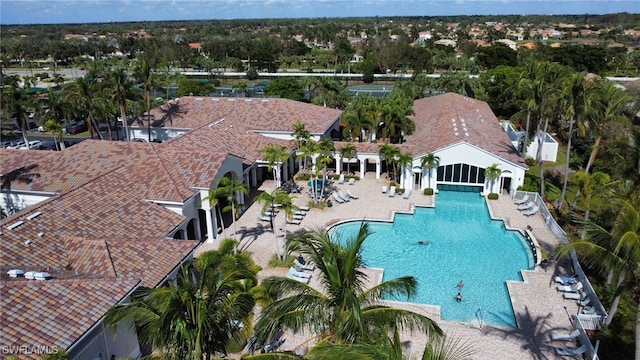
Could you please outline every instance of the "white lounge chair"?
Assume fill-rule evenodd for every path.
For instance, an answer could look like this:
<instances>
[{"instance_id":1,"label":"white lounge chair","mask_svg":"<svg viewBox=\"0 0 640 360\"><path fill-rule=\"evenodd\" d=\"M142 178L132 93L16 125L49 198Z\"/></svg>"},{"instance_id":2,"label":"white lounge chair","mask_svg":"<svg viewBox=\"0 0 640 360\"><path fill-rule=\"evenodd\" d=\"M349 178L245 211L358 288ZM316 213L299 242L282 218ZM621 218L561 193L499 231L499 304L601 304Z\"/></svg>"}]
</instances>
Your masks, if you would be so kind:
<instances>
[{"instance_id":1,"label":"white lounge chair","mask_svg":"<svg viewBox=\"0 0 640 360\"><path fill-rule=\"evenodd\" d=\"M355 185L355 178L350 178L348 182L349 185Z\"/></svg>"},{"instance_id":2,"label":"white lounge chair","mask_svg":"<svg viewBox=\"0 0 640 360\"><path fill-rule=\"evenodd\" d=\"M526 195L521 199L518 199L513 202L518 205L519 205L527 203L529 199L529 195L528 194L524 194Z\"/></svg>"},{"instance_id":3,"label":"white lounge chair","mask_svg":"<svg viewBox=\"0 0 640 360\"><path fill-rule=\"evenodd\" d=\"M569 285L577 283L576 277L574 276L555 276L554 279L555 282L564 285Z\"/></svg>"},{"instance_id":4,"label":"white lounge chair","mask_svg":"<svg viewBox=\"0 0 640 360\"><path fill-rule=\"evenodd\" d=\"M572 285L558 285L557 288L558 291L568 292L572 292L576 293L580 291L583 287L583 284L580 282L576 283L578 284Z\"/></svg>"},{"instance_id":5,"label":"white lounge chair","mask_svg":"<svg viewBox=\"0 0 640 360\"><path fill-rule=\"evenodd\" d=\"M294 265L297 271L308 270L312 271L315 269L315 265L307 263L308 264L302 264L298 261L297 257L295 260L294 258Z\"/></svg>"},{"instance_id":6,"label":"white lounge chair","mask_svg":"<svg viewBox=\"0 0 640 360\"><path fill-rule=\"evenodd\" d=\"M396 192L396 188L395 186L391 186L389 190L388 196L390 197L394 197Z\"/></svg>"},{"instance_id":7,"label":"white lounge chair","mask_svg":"<svg viewBox=\"0 0 640 360\"><path fill-rule=\"evenodd\" d=\"M344 184L345 178L344 174L340 174L338 181L338 184Z\"/></svg>"},{"instance_id":8,"label":"white lounge chair","mask_svg":"<svg viewBox=\"0 0 640 360\"><path fill-rule=\"evenodd\" d=\"M588 298L588 294L585 292L581 293L577 293L565 292L563 295L564 299L568 299L572 300L583 301L583 300Z\"/></svg>"},{"instance_id":9,"label":"white lounge chair","mask_svg":"<svg viewBox=\"0 0 640 360\"><path fill-rule=\"evenodd\" d=\"M570 333L564 332L552 332L551 334L551 338L552 340L565 341L570 341L575 339L579 336L580 332L578 329L577 329Z\"/></svg>"},{"instance_id":10,"label":"white lounge chair","mask_svg":"<svg viewBox=\"0 0 640 360\"><path fill-rule=\"evenodd\" d=\"M590 315L595 315L597 314L597 310L593 307L588 306L590 307L585 307L582 312L583 314Z\"/></svg>"},{"instance_id":11,"label":"white lounge chair","mask_svg":"<svg viewBox=\"0 0 640 360\"><path fill-rule=\"evenodd\" d=\"M294 267L290 267L288 274L289 275L295 276L301 278L307 278L305 279L311 278L311 274L306 273L301 271L296 270Z\"/></svg>"},{"instance_id":12,"label":"white lounge chair","mask_svg":"<svg viewBox=\"0 0 640 360\"><path fill-rule=\"evenodd\" d=\"M382 193L386 193L387 191L387 186L382 186Z\"/></svg>"},{"instance_id":13,"label":"white lounge chair","mask_svg":"<svg viewBox=\"0 0 640 360\"><path fill-rule=\"evenodd\" d=\"M527 202L529 203L522 204L517 207L518 210L524 211L532 209L535 205L533 202Z\"/></svg>"},{"instance_id":14,"label":"white lounge chair","mask_svg":"<svg viewBox=\"0 0 640 360\"><path fill-rule=\"evenodd\" d=\"M271 220L271 218L270 217L258 214L257 217L258 220L261 221L266 221L270 222Z\"/></svg>"},{"instance_id":15,"label":"white lounge chair","mask_svg":"<svg viewBox=\"0 0 640 360\"><path fill-rule=\"evenodd\" d=\"M349 197L353 199L358 199L359 197L349 189L346 192Z\"/></svg>"},{"instance_id":16,"label":"white lounge chair","mask_svg":"<svg viewBox=\"0 0 640 360\"><path fill-rule=\"evenodd\" d=\"M526 211L522 213L526 216L531 216L537 213L539 209L539 207L538 206L534 206L534 207L527 211Z\"/></svg>"},{"instance_id":17,"label":"white lounge chair","mask_svg":"<svg viewBox=\"0 0 640 360\"><path fill-rule=\"evenodd\" d=\"M289 224L296 225L300 225L301 223L301 219L295 219L297 218L289 219L287 216L286 221L286 223Z\"/></svg>"},{"instance_id":18,"label":"white lounge chair","mask_svg":"<svg viewBox=\"0 0 640 360\"><path fill-rule=\"evenodd\" d=\"M337 192L333 192L332 195L333 199L338 203L344 203L344 200L342 198L338 196Z\"/></svg>"},{"instance_id":19,"label":"white lounge chair","mask_svg":"<svg viewBox=\"0 0 640 360\"><path fill-rule=\"evenodd\" d=\"M558 355L569 356L575 356L580 355L586 352L587 348L586 349L586 345L583 345L577 348L556 348L556 351Z\"/></svg>"},{"instance_id":20,"label":"white lounge chair","mask_svg":"<svg viewBox=\"0 0 640 360\"><path fill-rule=\"evenodd\" d=\"M311 209L308 206L298 205L299 210L307 212Z\"/></svg>"},{"instance_id":21,"label":"white lounge chair","mask_svg":"<svg viewBox=\"0 0 640 360\"><path fill-rule=\"evenodd\" d=\"M578 304L582 307L590 306L591 302L591 299L588 297L582 300L578 301Z\"/></svg>"},{"instance_id":22,"label":"white lounge chair","mask_svg":"<svg viewBox=\"0 0 640 360\"><path fill-rule=\"evenodd\" d=\"M344 200L345 202L349 202L350 201L350 197L345 193L341 190L339 191L338 192L338 196Z\"/></svg>"},{"instance_id":23,"label":"white lounge chair","mask_svg":"<svg viewBox=\"0 0 640 360\"><path fill-rule=\"evenodd\" d=\"M308 284L310 280L309 278L304 278L298 277L294 275L290 274L288 274L287 277L294 280Z\"/></svg>"},{"instance_id":24,"label":"white lounge chair","mask_svg":"<svg viewBox=\"0 0 640 360\"><path fill-rule=\"evenodd\" d=\"M294 215L305 216L306 214L306 212L299 210L294 210L296 209L292 210L292 214Z\"/></svg>"}]
</instances>

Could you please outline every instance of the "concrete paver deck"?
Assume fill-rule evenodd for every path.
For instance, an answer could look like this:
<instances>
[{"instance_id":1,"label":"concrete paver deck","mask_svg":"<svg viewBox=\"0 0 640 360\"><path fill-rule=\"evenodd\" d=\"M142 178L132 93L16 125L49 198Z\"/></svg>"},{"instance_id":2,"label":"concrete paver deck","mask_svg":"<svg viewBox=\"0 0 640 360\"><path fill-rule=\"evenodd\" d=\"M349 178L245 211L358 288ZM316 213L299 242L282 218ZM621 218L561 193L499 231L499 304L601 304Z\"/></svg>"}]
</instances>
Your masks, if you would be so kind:
<instances>
[{"instance_id":1,"label":"concrete paver deck","mask_svg":"<svg viewBox=\"0 0 640 360\"><path fill-rule=\"evenodd\" d=\"M424 314L437 321L447 335L465 342L476 351L473 359L556 359L555 347L574 345L550 341L550 331L571 328L569 315L578 311L575 301L564 300L556 290L552 280L555 273L563 274L568 262L557 264L552 262L546 271L538 267L522 272L524 282L511 281L507 284L518 328L500 328L485 326L479 322L464 324L440 320L439 307L408 303L393 302L392 305ZM360 198L343 204L334 203L332 208L318 209L312 208L299 225L285 224L282 212L275 217L274 225L279 246L283 248L283 236L285 229L289 233L316 227L324 228L337 222L350 219L393 220L393 212L411 212L414 205L433 206L434 198L414 191L408 200L399 195L392 197L382 193L383 180L376 180L371 173L353 185L333 183L334 188L353 191ZM271 230L269 222L257 220L263 205L255 203L250 206L236 223L237 237L240 241L240 248L251 253L255 262L264 268L259 275L260 280L274 275L286 276L287 269L269 267L268 263L275 252L276 237ZM520 213L508 195L504 194L497 200L487 202L493 217L503 219L509 227L525 230L526 226L531 226L532 232L542 247L549 251L561 242L546 226L541 214L526 217ZM287 340L281 349L292 350L310 346L309 336L287 334ZM412 358L421 358L426 340L420 337L406 337L411 340L406 354ZM310 198L304 193L295 195L294 204L307 205ZM380 269L367 269L371 281L378 281L382 278ZM268 181L263 183L259 190L271 192L274 188L274 182ZM215 248L217 244L203 243L196 253ZM312 275L310 286L319 287L318 283ZM227 234L232 236L232 226L228 223ZM306 182L299 181L299 185L306 187Z\"/></svg>"}]
</instances>

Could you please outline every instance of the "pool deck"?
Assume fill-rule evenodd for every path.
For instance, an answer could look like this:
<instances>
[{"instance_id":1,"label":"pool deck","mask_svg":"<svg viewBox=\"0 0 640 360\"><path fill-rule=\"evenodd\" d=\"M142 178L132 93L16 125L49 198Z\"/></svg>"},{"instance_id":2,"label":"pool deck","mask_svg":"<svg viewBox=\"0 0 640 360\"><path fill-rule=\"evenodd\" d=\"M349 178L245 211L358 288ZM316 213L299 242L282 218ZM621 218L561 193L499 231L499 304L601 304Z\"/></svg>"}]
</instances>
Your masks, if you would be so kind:
<instances>
[{"instance_id":1,"label":"pool deck","mask_svg":"<svg viewBox=\"0 0 640 360\"><path fill-rule=\"evenodd\" d=\"M447 335L465 342L476 351L473 359L550 359L563 358L555 355L555 347L574 347L575 344L549 340L551 331L568 330L572 327L568 316L579 311L575 301L563 300L562 294L556 291L552 278L558 274L565 274L569 263L567 259L559 263L551 262L546 271L538 267L530 271L523 271L523 282L511 281L507 284L518 325L517 329L485 326L478 320L470 324L465 324L440 320L438 306L393 302L393 306L409 309L424 314L437 321ZM407 199L403 199L402 195L396 195L392 198L381 191L385 181L376 179L369 172L366 177L352 185L335 183L331 185L343 190L349 189L360 197L343 204L334 203L333 208L311 209L300 225L286 224L287 233L315 227L325 228L338 222L351 219L383 220L392 221L394 212L411 212L413 206L434 206L434 197L415 192ZM253 260L264 268L259 274L260 279L275 275L286 276L287 268L268 268L269 260L275 252L275 238L269 223L256 219L263 206L254 202L236 222L237 236L240 241L240 248L252 253ZM532 232L541 246L549 251L561 241L546 226L540 213L527 218L519 212L511 199L506 193L497 200L488 202L493 217L504 219L510 227L524 230L528 225L533 228ZM310 346L310 334L285 334L286 340L280 349L295 350ZM410 358L421 358L426 340L418 335L409 342L405 354ZM283 246L284 215L280 213L275 218L275 226L279 245ZM380 281L383 275L379 269L367 269L372 284ZM295 195L294 204L307 205L309 197L304 193ZM200 252L216 248L217 242L213 244L203 243L196 251L196 257ZM265 181L258 191L272 191L275 185L272 181ZM232 237L233 227L226 223L226 235ZM318 288L319 282L312 276L310 285ZM297 182L304 186L306 182Z\"/></svg>"}]
</instances>

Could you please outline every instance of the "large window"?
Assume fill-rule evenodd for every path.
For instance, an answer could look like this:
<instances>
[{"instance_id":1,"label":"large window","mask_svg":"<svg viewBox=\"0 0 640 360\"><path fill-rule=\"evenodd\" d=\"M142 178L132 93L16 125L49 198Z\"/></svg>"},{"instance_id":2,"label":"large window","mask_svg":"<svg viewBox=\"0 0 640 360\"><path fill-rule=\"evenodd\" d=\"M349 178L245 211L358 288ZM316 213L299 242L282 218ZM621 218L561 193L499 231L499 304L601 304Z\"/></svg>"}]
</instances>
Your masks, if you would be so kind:
<instances>
[{"instance_id":1,"label":"large window","mask_svg":"<svg viewBox=\"0 0 640 360\"><path fill-rule=\"evenodd\" d=\"M483 184L485 180L484 173L485 168L480 168L466 164L451 164L449 165L439 166L437 170L437 180L440 182L466 183L477 184Z\"/></svg>"}]
</instances>

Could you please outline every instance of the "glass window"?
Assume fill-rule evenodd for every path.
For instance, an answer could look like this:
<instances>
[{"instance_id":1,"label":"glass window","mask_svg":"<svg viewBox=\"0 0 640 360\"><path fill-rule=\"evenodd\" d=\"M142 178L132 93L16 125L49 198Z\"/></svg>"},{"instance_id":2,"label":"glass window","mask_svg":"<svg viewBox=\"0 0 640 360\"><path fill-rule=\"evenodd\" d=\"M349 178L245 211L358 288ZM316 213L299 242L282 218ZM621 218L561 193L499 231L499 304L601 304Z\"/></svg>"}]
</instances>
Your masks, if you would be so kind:
<instances>
[{"instance_id":1,"label":"glass window","mask_svg":"<svg viewBox=\"0 0 640 360\"><path fill-rule=\"evenodd\" d=\"M470 166L468 164L464 164L463 163L462 168L461 182L466 182L466 183L470 182L469 179L469 170Z\"/></svg>"},{"instance_id":2,"label":"glass window","mask_svg":"<svg viewBox=\"0 0 640 360\"><path fill-rule=\"evenodd\" d=\"M437 169L437 181L443 181L444 179L444 173L445 167L443 166L439 166Z\"/></svg>"},{"instance_id":3,"label":"glass window","mask_svg":"<svg viewBox=\"0 0 640 360\"><path fill-rule=\"evenodd\" d=\"M469 182L472 183L478 183L477 178L477 176L478 168L474 166L470 166L470 178Z\"/></svg>"},{"instance_id":4,"label":"glass window","mask_svg":"<svg viewBox=\"0 0 640 360\"><path fill-rule=\"evenodd\" d=\"M452 181L452 174L453 166L451 165L447 165L445 171L445 181L450 182Z\"/></svg>"},{"instance_id":5,"label":"glass window","mask_svg":"<svg viewBox=\"0 0 640 360\"><path fill-rule=\"evenodd\" d=\"M461 164L456 164L454 165L453 174L453 181L456 182L460 182L461 166Z\"/></svg>"},{"instance_id":6,"label":"glass window","mask_svg":"<svg viewBox=\"0 0 640 360\"><path fill-rule=\"evenodd\" d=\"M485 169L483 168L479 168L478 180L477 183L481 183L484 184L485 180L485 174L484 176Z\"/></svg>"}]
</instances>

